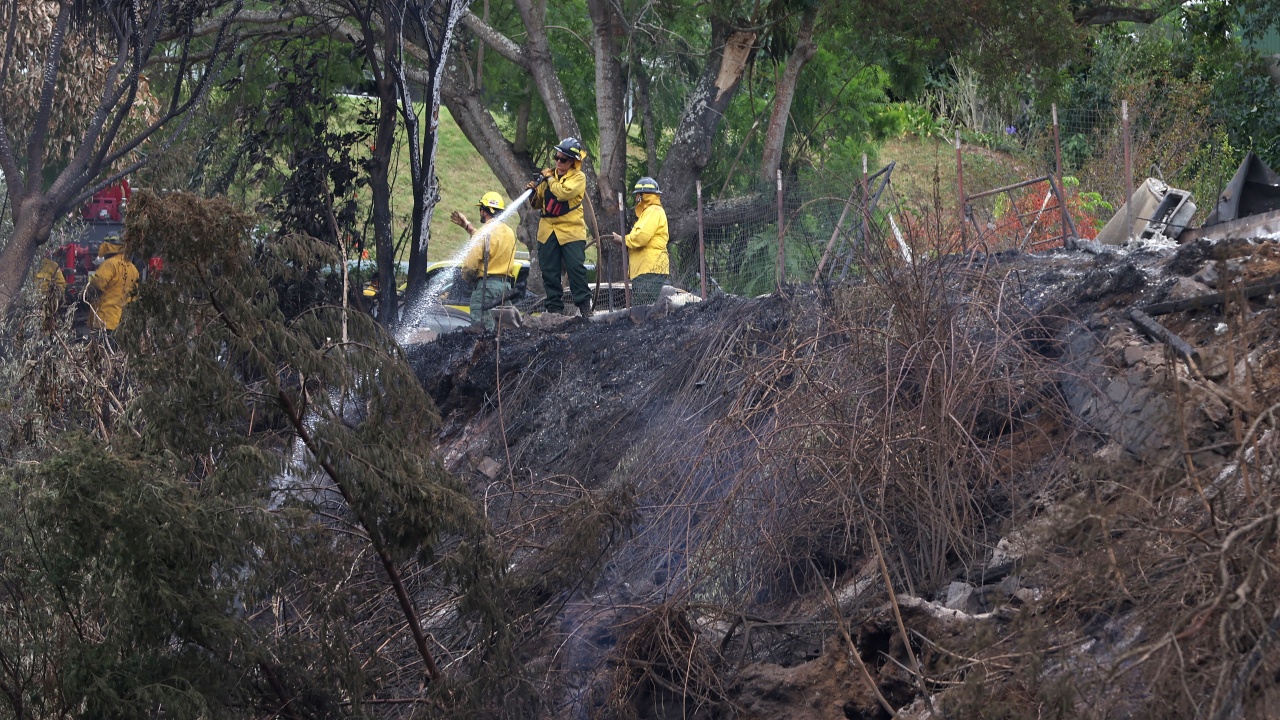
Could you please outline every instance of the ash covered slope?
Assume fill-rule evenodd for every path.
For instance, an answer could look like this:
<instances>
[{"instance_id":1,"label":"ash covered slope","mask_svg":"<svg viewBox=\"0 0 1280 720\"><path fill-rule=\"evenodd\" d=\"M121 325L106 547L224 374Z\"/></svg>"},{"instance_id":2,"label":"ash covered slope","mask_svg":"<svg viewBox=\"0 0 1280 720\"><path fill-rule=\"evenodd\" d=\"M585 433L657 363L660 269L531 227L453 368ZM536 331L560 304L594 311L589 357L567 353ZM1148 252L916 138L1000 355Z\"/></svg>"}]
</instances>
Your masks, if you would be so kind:
<instances>
[{"instance_id":1,"label":"ash covered slope","mask_svg":"<svg viewBox=\"0 0 1280 720\"><path fill-rule=\"evenodd\" d=\"M1245 243L1230 251L1191 245L1176 253L994 257L978 263L952 261L876 277L859 287L754 300L720 298L641 325L566 324L551 330L505 332L500 343L457 333L411 351L411 361L443 414L442 452L453 471L469 477L511 559L512 603L530 676L522 702L491 711L506 716L591 717L879 717L908 705L927 715L926 695L963 713L977 697L1024 710L1054 703L1089 717L1088 704L1140 714L1178 707L1150 662L1128 671L1133 693L1117 695L1103 679L1135 648L1159 641L1152 619L1176 623L1212 605L1218 583L1210 580L1182 614L1162 600L1135 610L1132 597L1160 597L1169 580L1143 576L1143 564L1175 545L1165 524L1224 523L1179 500L1202 479L1230 475L1246 429L1276 397L1276 314L1265 299L1159 317L1169 329L1199 347L1202 371L1191 373L1164 346L1142 337L1128 317L1129 308L1269 276L1274 246ZM1112 535L1089 532L1061 547L1052 543L1064 525L1079 533L1079 512L1146 529L1123 536L1131 554L1115 557ZM1036 678L1005 671L1000 642L1038 660ZM1190 513L1127 514L1138 501ZM1210 646L1204 651L1231 671L1241 662ZM1254 384L1247 409L1234 382L1247 375ZM1090 563L1120 563L1098 579ZM1218 484L1225 503L1234 491L1231 478ZM1198 562L1179 570L1201 579Z\"/></svg>"}]
</instances>

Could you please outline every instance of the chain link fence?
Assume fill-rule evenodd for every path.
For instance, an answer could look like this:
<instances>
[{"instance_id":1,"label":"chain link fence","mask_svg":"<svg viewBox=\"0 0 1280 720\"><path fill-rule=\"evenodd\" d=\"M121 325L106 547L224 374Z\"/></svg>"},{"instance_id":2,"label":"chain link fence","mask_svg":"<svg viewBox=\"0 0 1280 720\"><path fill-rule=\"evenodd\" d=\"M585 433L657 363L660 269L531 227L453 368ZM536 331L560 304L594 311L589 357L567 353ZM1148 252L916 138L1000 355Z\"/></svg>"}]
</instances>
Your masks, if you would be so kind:
<instances>
[{"instance_id":1,"label":"chain link fence","mask_svg":"<svg viewBox=\"0 0 1280 720\"><path fill-rule=\"evenodd\" d=\"M1172 101L1164 104L1143 97L1111 107L1059 109L1006 128L1000 133L947 138L927 199L900 193L895 158L886 156L884 165L852 177L820 173L763 184L738 197L704 201L699 216L672 218L672 282L693 292L701 292L703 262L708 291L754 296L774 291L780 284L843 280L860 273L860 252L904 262L951 252L1048 251L1068 245L1076 238L1091 240L1148 176L1191 193L1198 208L1193 223L1198 224L1213 207L1240 159L1202 105Z\"/></svg>"},{"instance_id":2,"label":"chain link fence","mask_svg":"<svg viewBox=\"0 0 1280 720\"><path fill-rule=\"evenodd\" d=\"M845 277L855 267L851 261L854 249L865 244L867 214L874 215L877 206L876 187L883 198L889 171L877 172L865 188L860 181L848 178L824 178L759 185L754 192L730 200L707 203L703 210L700 237L696 223L678 222L673 225L672 276L677 285L701 292L701 262L705 262L708 293L719 291L752 297L774 291L781 282L812 282L821 266L823 277ZM699 245L704 249L704 258L699 258Z\"/></svg>"}]
</instances>

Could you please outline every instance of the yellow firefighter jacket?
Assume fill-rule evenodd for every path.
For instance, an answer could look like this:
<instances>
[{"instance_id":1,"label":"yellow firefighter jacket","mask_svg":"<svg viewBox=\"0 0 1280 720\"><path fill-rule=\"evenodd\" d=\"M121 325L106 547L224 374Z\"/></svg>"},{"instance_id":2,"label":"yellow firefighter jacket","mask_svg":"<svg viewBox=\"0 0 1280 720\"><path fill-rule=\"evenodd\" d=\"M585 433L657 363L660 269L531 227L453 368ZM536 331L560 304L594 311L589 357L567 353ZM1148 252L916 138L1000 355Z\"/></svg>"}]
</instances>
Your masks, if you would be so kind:
<instances>
[{"instance_id":1,"label":"yellow firefighter jacket","mask_svg":"<svg viewBox=\"0 0 1280 720\"><path fill-rule=\"evenodd\" d=\"M628 251L629 277L633 279L642 274L669 274L669 255L667 249L669 234L667 217L658 194L642 193L635 209L637 220L631 232L626 236L625 241Z\"/></svg>"},{"instance_id":2,"label":"yellow firefighter jacket","mask_svg":"<svg viewBox=\"0 0 1280 720\"><path fill-rule=\"evenodd\" d=\"M530 200L531 205L542 214L538 229L538 243L545 243L552 233L556 234L559 245L587 240L587 230L584 217L583 205L586 188L586 178L581 169L581 160L573 162L573 167L565 172L563 176L558 176L553 172L546 181L539 184ZM566 213L557 217L549 217L546 212L548 200L554 200L566 204L568 209Z\"/></svg>"},{"instance_id":3,"label":"yellow firefighter jacket","mask_svg":"<svg viewBox=\"0 0 1280 720\"><path fill-rule=\"evenodd\" d=\"M35 275L36 290L42 295L50 293L51 284L56 287L58 295L62 295L67 286L65 277L57 263L45 257Z\"/></svg>"},{"instance_id":4,"label":"yellow firefighter jacket","mask_svg":"<svg viewBox=\"0 0 1280 720\"><path fill-rule=\"evenodd\" d=\"M490 277L511 280L514 272L514 267L516 240L514 233L510 227L504 223L492 221L485 226L491 228L488 239L490 252L488 271ZM482 277L484 273L483 253L485 242L481 240L472 244L462 262L462 270L465 278L473 279Z\"/></svg>"},{"instance_id":5,"label":"yellow firefighter jacket","mask_svg":"<svg viewBox=\"0 0 1280 720\"><path fill-rule=\"evenodd\" d=\"M132 300L132 295L139 279L139 273L132 263L122 254L122 245L104 242L99 249L99 254L106 258L89 280L91 286L100 293L91 304L93 311L92 323L95 328L110 330L115 330L120 321L123 307Z\"/></svg>"}]
</instances>

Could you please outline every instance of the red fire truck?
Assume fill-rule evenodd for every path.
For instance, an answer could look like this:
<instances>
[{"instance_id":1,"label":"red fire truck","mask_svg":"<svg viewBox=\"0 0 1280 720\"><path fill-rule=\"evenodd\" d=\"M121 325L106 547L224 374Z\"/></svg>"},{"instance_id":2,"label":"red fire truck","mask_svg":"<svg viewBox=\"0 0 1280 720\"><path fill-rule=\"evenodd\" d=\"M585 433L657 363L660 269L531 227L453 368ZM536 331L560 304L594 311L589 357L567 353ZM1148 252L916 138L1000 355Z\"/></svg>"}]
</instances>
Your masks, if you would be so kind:
<instances>
[{"instance_id":1,"label":"red fire truck","mask_svg":"<svg viewBox=\"0 0 1280 720\"><path fill-rule=\"evenodd\" d=\"M123 179L99 191L81 208L81 219L86 223L86 230L79 238L63 245L52 252L51 256L60 267L67 281L69 294L77 298L82 292L89 275L96 267L98 248L101 242L108 237L122 235L124 226L124 215L128 202L132 195L132 189L127 179Z\"/></svg>"}]
</instances>

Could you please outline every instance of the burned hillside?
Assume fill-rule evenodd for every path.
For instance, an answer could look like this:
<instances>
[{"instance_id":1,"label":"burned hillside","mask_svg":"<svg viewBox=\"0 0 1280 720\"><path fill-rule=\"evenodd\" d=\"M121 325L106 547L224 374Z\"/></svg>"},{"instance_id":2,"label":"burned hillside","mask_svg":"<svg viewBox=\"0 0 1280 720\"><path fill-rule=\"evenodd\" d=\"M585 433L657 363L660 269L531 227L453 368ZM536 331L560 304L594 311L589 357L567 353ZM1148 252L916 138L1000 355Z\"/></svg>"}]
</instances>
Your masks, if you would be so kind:
<instances>
[{"instance_id":1,"label":"burned hillside","mask_svg":"<svg viewBox=\"0 0 1280 720\"><path fill-rule=\"evenodd\" d=\"M1273 621L1256 605L1273 590L1267 568L1274 559L1272 410L1280 391L1274 290L1247 299L1235 291L1276 277L1275 242L1240 242L1143 250L961 256L877 274L845 287L796 290L753 300L723 297L640 323L565 323L549 329L505 330L498 339L455 334L411 350L411 362L442 413L441 451L448 467L470 481L506 551L526 622L517 634L540 712L570 717L884 717L909 706L923 715L973 717L972 708L1032 705L1070 716L1198 714L1193 702L1261 718L1271 698L1261 689L1277 670ZM1208 295L1218 288L1227 299L1160 316L1166 341L1146 337L1131 310ZM1221 676L1243 678L1234 694L1192 699L1165 686L1175 678L1211 689ZM1196 671L1171 669L1184 645L1196 652ZM1191 358L1178 355L1182 340L1198 349Z\"/></svg>"}]
</instances>

